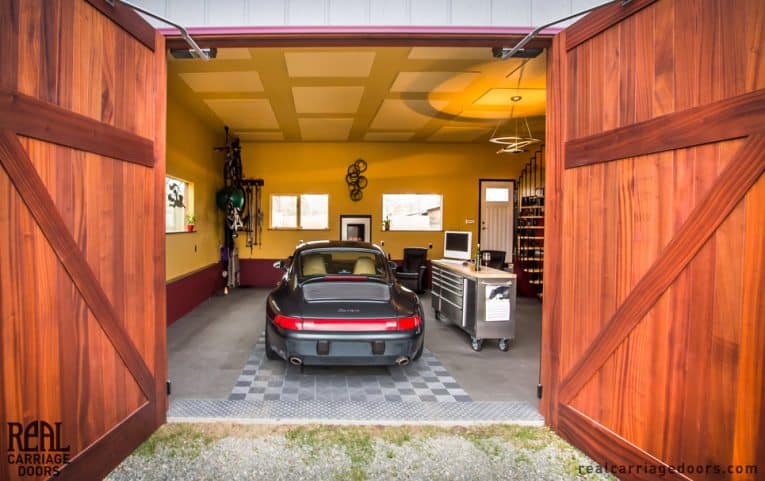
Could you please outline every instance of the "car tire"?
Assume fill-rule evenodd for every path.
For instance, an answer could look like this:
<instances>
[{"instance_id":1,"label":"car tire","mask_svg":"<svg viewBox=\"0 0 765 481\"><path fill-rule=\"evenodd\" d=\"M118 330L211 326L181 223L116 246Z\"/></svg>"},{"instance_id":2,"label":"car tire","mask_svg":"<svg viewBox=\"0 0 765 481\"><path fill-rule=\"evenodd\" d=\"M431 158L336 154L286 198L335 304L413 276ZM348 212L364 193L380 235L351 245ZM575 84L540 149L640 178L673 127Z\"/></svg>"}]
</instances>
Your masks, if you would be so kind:
<instances>
[{"instance_id":1,"label":"car tire","mask_svg":"<svg viewBox=\"0 0 765 481\"><path fill-rule=\"evenodd\" d=\"M424 340L423 338L423 342L418 350L414 355L411 360L413 362L418 361L421 357L423 353L424 349Z\"/></svg>"},{"instance_id":2,"label":"car tire","mask_svg":"<svg viewBox=\"0 0 765 481\"><path fill-rule=\"evenodd\" d=\"M274 351L271 345L268 333L268 328L266 328L265 341L265 348L266 358L269 360L277 360L281 359L279 355Z\"/></svg>"}]
</instances>

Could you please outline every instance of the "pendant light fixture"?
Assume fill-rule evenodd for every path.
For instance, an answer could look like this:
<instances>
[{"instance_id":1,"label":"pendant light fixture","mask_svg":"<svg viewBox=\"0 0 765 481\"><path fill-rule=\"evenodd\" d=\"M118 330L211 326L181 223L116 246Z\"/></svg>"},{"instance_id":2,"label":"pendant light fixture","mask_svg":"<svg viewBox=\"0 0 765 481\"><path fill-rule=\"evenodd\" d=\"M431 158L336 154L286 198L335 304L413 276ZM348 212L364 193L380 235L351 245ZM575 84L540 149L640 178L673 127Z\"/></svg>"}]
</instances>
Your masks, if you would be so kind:
<instances>
[{"instance_id":1,"label":"pendant light fixture","mask_svg":"<svg viewBox=\"0 0 765 481\"><path fill-rule=\"evenodd\" d=\"M490 142L504 146L496 152L497 154L525 152L527 146L541 142L542 141L533 137L526 117L520 118L514 117L514 109L518 102L522 100L520 93L520 84L527 60L526 59L520 68L516 89L516 93L510 98L511 104L511 109L509 118L505 121L500 121L495 128L490 139ZM500 131L504 124L508 126L504 134Z\"/></svg>"}]
</instances>

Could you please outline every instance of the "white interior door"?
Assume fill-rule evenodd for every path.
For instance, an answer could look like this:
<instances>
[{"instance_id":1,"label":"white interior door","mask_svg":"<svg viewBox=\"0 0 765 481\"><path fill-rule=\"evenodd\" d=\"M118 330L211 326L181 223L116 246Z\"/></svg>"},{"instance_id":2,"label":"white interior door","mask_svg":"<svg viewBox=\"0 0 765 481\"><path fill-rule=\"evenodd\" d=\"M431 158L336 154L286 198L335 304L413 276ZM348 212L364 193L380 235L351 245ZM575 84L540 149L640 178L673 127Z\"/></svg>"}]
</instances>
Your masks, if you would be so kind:
<instances>
[{"instance_id":1,"label":"white interior door","mask_svg":"<svg viewBox=\"0 0 765 481\"><path fill-rule=\"evenodd\" d=\"M506 259L511 259L513 250L513 213L514 185L512 181L481 181L480 206L480 242L482 250L501 250L506 252Z\"/></svg>"}]
</instances>

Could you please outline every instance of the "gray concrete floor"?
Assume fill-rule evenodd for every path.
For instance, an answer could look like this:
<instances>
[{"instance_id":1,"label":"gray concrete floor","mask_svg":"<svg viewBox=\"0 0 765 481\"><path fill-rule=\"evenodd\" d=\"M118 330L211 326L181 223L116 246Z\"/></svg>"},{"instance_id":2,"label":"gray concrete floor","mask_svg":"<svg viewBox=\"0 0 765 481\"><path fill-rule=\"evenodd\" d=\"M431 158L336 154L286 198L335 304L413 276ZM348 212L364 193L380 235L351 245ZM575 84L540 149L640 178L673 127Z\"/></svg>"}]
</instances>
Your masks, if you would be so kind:
<instances>
[{"instance_id":1,"label":"gray concrete floor","mask_svg":"<svg viewBox=\"0 0 765 481\"><path fill-rule=\"evenodd\" d=\"M168 356L173 398L220 399L228 398L264 327L264 304L268 289L242 289L234 290L228 297L213 297L173 324L168 330ZM515 341L508 352L500 352L495 341L486 341L481 352L472 351L469 344L469 336L458 327L435 320L430 304L430 297L426 294L421 298L426 311L426 346L475 401L524 401L536 406L541 329L541 304L535 299L519 298L516 310L517 325Z\"/></svg>"}]
</instances>

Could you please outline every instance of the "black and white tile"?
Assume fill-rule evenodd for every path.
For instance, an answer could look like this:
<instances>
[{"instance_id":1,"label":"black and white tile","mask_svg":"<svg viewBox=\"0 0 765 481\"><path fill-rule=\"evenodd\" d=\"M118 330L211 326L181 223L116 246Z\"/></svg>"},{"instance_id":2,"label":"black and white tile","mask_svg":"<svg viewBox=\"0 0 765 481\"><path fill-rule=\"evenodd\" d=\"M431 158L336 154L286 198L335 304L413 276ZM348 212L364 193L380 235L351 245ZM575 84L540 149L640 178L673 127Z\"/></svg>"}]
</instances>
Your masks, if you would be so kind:
<instances>
[{"instance_id":1,"label":"black and white tile","mask_svg":"<svg viewBox=\"0 0 765 481\"><path fill-rule=\"evenodd\" d=\"M306 366L302 368L280 361L268 361L265 356L265 339L262 333L253 352L244 367L228 399L254 401L332 401L367 402L471 402L471 398L430 351L425 349L421 359L404 367L318 367Z\"/></svg>"}]
</instances>

